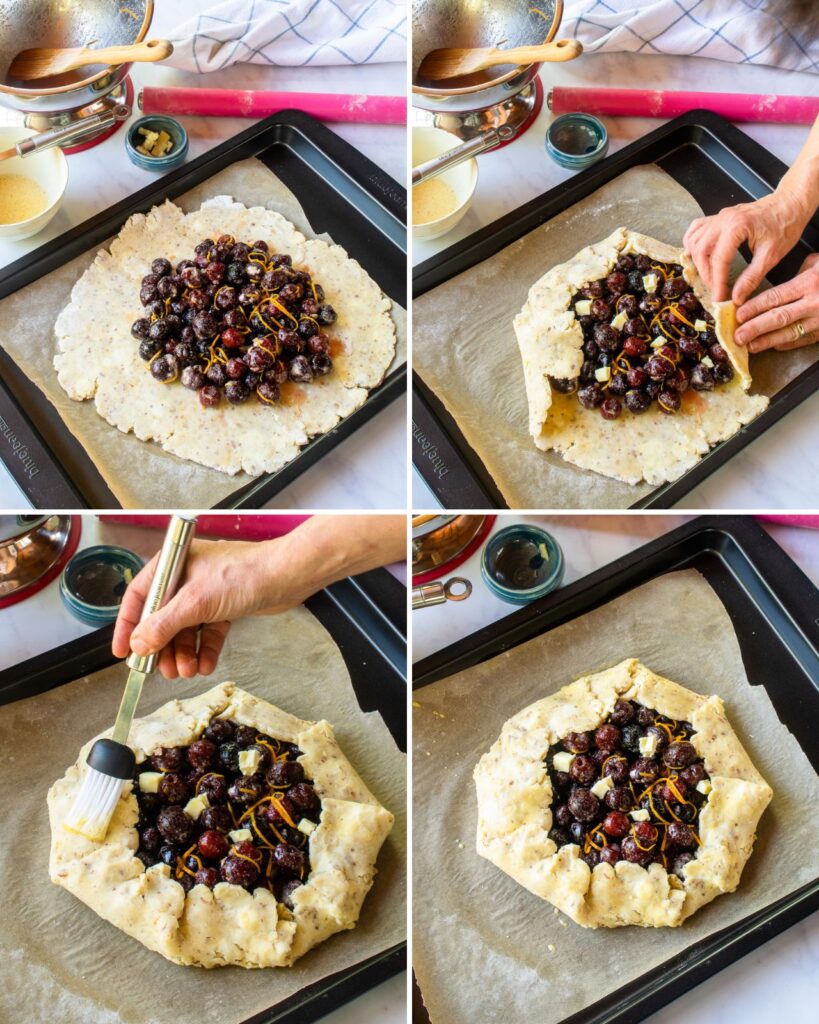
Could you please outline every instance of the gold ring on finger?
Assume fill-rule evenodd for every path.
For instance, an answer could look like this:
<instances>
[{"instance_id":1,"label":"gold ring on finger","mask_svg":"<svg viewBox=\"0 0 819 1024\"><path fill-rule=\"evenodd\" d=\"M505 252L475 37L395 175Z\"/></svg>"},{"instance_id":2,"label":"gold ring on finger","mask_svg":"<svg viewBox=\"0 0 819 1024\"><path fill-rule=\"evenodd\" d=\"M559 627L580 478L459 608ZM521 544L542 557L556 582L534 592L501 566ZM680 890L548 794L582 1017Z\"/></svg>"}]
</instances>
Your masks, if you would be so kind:
<instances>
[{"instance_id":1,"label":"gold ring on finger","mask_svg":"<svg viewBox=\"0 0 819 1024\"><path fill-rule=\"evenodd\" d=\"M798 340L804 338L806 335L806 330L803 323L800 321L796 321L793 326L794 326L796 330L796 334L794 336L794 340Z\"/></svg>"}]
</instances>

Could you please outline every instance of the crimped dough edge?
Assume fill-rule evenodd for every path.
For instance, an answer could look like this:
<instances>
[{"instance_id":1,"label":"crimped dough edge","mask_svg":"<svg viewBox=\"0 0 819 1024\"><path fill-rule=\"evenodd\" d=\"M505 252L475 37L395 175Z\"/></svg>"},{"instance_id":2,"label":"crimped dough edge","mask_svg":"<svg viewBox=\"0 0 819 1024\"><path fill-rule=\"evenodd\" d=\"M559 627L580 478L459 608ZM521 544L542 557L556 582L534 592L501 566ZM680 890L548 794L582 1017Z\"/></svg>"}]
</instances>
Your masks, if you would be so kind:
<instances>
[{"instance_id":1,"label":"crimped dough edge","mask_svg":"<svg viewBox=\"0 0 819 1024\"><path fill-rule=\"evenodd\" d=\"M705 697L652 672L632 657L604 671L581 678L518 712L504 724L499 737L474 769L478 805L477 852L533 893L555 906L581 926L592 928L634 925L646 927L677 926L714 897L735 890L753 846L757 824L773 793L752 763L728 721L720 697ZM701 849L684 870L684 882L669 874L659 865L642 866L621 860L614 866L599 863L592 871L579 857L579 848L571 843L558 849L548 835L552 822L552 788L543 758L549 747L571 731L590 731L607 719L618 699L634 700L671 718L690 721L695 730L691 741L706 764L713 788L700 814Z\"/></svg>"},{"instance_id":2,"label":"crimped dough edge","mask_svg":"<svg viewBox=\"0 0 819 1024\"><path fill-rule=\"evenodd\" d=\"M101 917L175 963L205 967L235 965L248 968L287 966L332 934L355 926L365 897L373 882L377 853L393 826L394 817L373 796L338 746L328 721L306 722L226 681L191 699L170 701L148 716L134 720L129 740L139 764L160 746L187 745L200 736L213 716L228 718L300 746L302 763L322 802L321 822L309 838L311 873L294 895L293 913L280 906L266 889L252 892L221 882L212 890L197 884L187 895L163 863L147 869L137 857L137 802L129 782L116 808L105 840L99 844L66 830L62 825L72 806L89 749L98 736L84 745L75 764L49 789L48 804L52 836L49 866L50 879L82 900Z\"/></svg>"}]
</instances>

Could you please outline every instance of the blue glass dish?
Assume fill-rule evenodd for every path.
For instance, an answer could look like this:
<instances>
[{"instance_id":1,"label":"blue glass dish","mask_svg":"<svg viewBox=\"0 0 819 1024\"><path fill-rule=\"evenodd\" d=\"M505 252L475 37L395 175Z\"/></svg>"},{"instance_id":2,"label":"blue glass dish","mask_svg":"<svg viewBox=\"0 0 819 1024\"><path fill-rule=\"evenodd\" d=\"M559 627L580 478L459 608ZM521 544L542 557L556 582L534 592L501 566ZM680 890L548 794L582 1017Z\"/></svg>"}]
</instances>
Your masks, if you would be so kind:
<instances>
[{"instance_id":1,"label":"blue glass dish","mask_svg":"<svg viewBox=\"0 0 819 1024\"><path fill-rule=\"evenodd\" d=\"M592 115L581 113L568 113L555 118L547 130L545 140L546 151L555 162L568 169L577 170L585 169L603 158L608 150L608 136L606 128L600 120Z\"/></svg>"},{"instance_id":2,"label":"blue glass dish","mask_svg":"<svg viewBox=\"0 0 819 1024\"><path fill-rule=\"evenodd\" d=\"M562 550L556 540L545 530L529 524L515 524L501 530L492 536L484 548L481 560L481 575L488 588L498 597L511 603L524 604L543 596L560 586L564 576L565 564Z\"/></svg>"},{"instance_id":3,"label":"blue glass dish","mask_svg":"<svg viewBox=\"0 0 819 1024\"><path fill-rule=\"evenodd\" d=\"M188 146L188 138L185 129L181 123L173 118L163 115L147 115L136 120L128 129L125 136L125 147L129 157L134 164L145 170L161 172L169 171L183 162L187 154ZM163 156L156 157L137 152L137 147L143 144L145 138L138 133L140 126L155 131L165 130L173 142L170 152Z\"/></svg>"},{"instance_id":4,"label":"blue glass dish","mask_svg":"<svg viewBox=\"0 0 819 1024\"><path fill-rule=\"evenodd\" d=\"M144 565L143 560L132 551L117 546L97 545L79 551L67 563L60 577L60 595L64 605L73 616L88 625L102 626L115 621L123 595L128 584Z\"/></svg>"}]
</instances>

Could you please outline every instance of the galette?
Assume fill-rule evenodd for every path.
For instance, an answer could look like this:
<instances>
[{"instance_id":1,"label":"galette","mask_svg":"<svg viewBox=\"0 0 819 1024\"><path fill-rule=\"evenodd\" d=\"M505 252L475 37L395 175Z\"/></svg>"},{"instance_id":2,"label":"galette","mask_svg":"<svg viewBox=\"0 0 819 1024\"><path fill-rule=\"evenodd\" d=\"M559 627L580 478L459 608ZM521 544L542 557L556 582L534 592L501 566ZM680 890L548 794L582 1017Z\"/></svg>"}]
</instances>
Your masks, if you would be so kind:
<instances>
[{"instance_id":1,"label":"galette","mask_svg":"<svg viewBox=\"0 0 819 1024\"><path fill-rule=\"evenodd\" d=\"M500 736L474 769L478 807L477 852L581 925L592 928L628 925L677 926L716 896L736 890L753 846L757 824L772 795L728 722L720 697L701 695L656 674L633 658L604 671L583 677L519 712L505 723Z\"/></svg>"},{"instance_id":2,"label":"galette","mask_svg":"<svg viewBox=\"0 0 819 1024\"><path fill-rule=\"evenodd\" d=\"M232 964L247 967L287 966L333 933L356 926L363 901L373 883L377 855L393 824L393 816L373 796L340 749L327 721L304 721L226 682L196 697L168 703L133 724L128 741L137 756L133 782L125 786L104 841L95 842L68 829L64 823L73 804L92 739L48 795L51 830L50 878L115 926L177 964L213 967Z\"/></svg>"},{"instance_id":3,"label":"galette","mask_svg":"<svg viewBox=\"0 0 819 1024\"><path fill-rule=\"evenodd\" d=\"M526 303L513 322L523 363L529 414L529 431L538 449L557 451L567 462L625 482L659 484L677 479L716 444L732 436L767 407L767 397L749 394L751 380L747 350L734 342L736 319L733 302L715 302L685 251L621 227L604 240L580 251L573 259L549 270L530 289Z\"/></svg>"}]
</instances>

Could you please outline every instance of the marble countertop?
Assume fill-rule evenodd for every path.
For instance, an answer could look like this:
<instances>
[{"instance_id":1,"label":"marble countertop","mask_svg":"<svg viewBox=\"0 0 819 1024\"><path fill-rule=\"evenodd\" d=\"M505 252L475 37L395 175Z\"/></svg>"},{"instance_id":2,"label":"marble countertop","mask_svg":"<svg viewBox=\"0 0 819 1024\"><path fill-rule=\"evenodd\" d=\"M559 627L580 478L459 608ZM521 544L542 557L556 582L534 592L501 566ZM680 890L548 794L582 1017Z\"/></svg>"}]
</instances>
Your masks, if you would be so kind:
<instances>
[{"instance_id":1,"label":"marble countertop","mask_svg":"<svg viewBox=\"0 0 819 1024\"><path fill-rule=\"evenodd\" d=\"M697 509L764 508L810 508L817 504L816 480L819 473L819 445L806 445L803 438L819 436L819 403L814 396L786 416L682 499L678 507ZM613 87L814 95L819 87L818 76L755 66L740 66L700 58L625 54L594 54L567 63L547 65L540 73L546 91L551 85L582 86L598 82ZM551 116L545 103L536 121L521 138L510 145L479 157L479 178L475 201L462 222L444 238L413 242L413 263L420 263L571 177L573 173L558 166L545 154L544 139ZM794 162L808 131L804 126L770 125L740 125L745 132L788 164ZM605 118L612 153L655 129L662 121L638 118ZM439 507L439 502L413 468L413 506L419 510Z\"/></svg>"},{"instance_id":2,"label":"marble countertop","mask_svg":"<svg viewBox=\"0 0 819 1024\"><path fill-rule=\"evenodd\" d=\"M270 508L404 508L406 501L406 400L398 399L298 478L269 503ZM211 73L206 77L149 64L134 65L131 72L136 94L144 84L170 86L205 86L215 88L243 88L285 91L336 92L399 95L405 91L405 67L401 64L377 64L362 66L289 68L242 64ZM95 148L69 157L69 183L63 208L43 232L31 239L14 242L0 241L0 278L4 266L158 179L156 174L136 168L127 157L123 144L124 128ZM403 184L406 180L406 133L402 126L334 124L329 127ZM187 118L183 118L189 137L189 159L193 159L250 126L253 121L234 118ZM178 0L173 4L157 4L150 34L161 38L203 7L195 0ZM0 463L0 508L27 508L30 504L4 467ZM0 107L0 124L9 123L10 112ZM132 120L141 115L135 108Z\"/></svg>"},{"instance_id":3,"label":"marble countertop","mask_svg":"<svg viewBox=\"0 0 819 1024\"><path fill-rule=\"evenodd\" d=\"M723 970L647 1019L645 1024L732 1024L741 1020L754 1024L778 1024L781 1020L804 1018L805 1008L816 1004L819 993L819 913L815 913ZM565 583L572 582L691 519L686 515L522 516L507 513L493 526L493 532L514 521L541 524L560 541L566 560ZM469 599L460 603L451 602L412 613L413 660L417 660L513 612L515 607L496 598L480 580L479 551L453 572L472 580L474 589ZM765 528L815 584L819 587L819 532L766 522Z\"/></svg>"}]
</instances>

